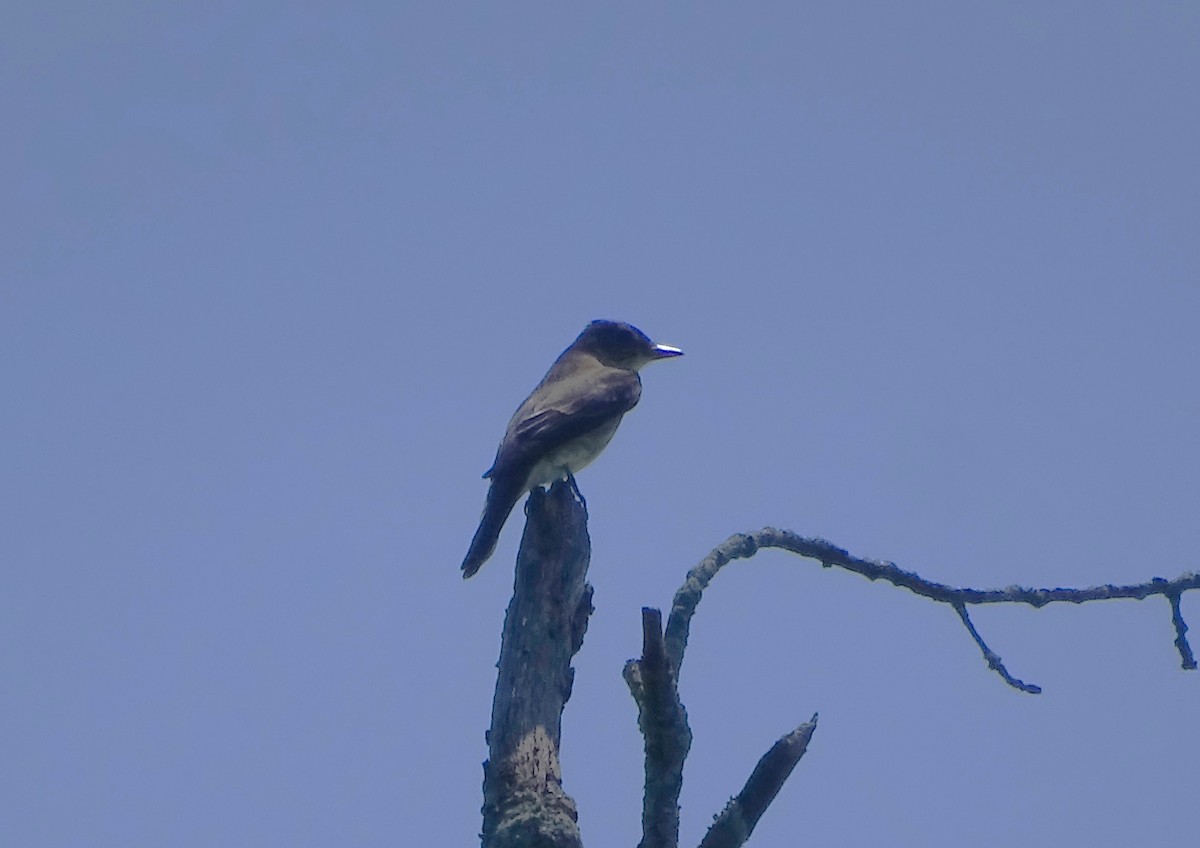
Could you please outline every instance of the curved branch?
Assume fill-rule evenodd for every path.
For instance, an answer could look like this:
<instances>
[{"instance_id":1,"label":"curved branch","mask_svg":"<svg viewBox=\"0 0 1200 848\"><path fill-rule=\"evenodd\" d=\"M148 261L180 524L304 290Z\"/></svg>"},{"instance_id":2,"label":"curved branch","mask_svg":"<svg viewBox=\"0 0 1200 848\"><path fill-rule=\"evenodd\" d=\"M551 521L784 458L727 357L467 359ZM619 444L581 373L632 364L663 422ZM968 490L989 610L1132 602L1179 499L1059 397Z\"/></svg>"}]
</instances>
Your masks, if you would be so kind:
<instances>
[{"instance_id":1,"label":"curved branch","mask_svg":"<svg viewBox=\"0 0 1200 848\"><path fill-rule=\"evenodd\" d=\"M819 561L826 568L836 566L874 580L883 580L953 608L990 666L1005 682L1021 691L1036 694L1042 690L1011 675L998 655L987 645L969 617L967 606L1000 603L1022 603L1037 607L1059 602L1076 603L1122 598L1141 599L1159 594L1169 599L1177 647L1186 670L1197 666L1186 638L1187 626L1181 614L1180 596L1186 591L1200 588L1200 573L1186 573L1171 581L1157 578L1138 584L1046 589L1013 586L1003 589L958 588L929 580L890 563L856 557L826 541L768 527L753 533L732 535L690 571L676 594L665 632L661 632L661 613L643 608L643 659L627 662L624 675L639 709L639 725L645 738L646 772L642 848L676 848L679 822L678 807L683 765L691 738L677 686L692 619L705 589L720 570L734 559L752 557L760 548L777 548ZM816 723L814 719L781 738L759 762L742 791L719 816L702 843L702 848L734 848L743 844L805 750Z\"/></svg>"},{"instance_id":2,"label":"curved branch","mask_svg":"<svg viewBox=\"0 0 1200 848\"><path fill-rule=\"evenodd\" d=\"M1188 572L1170 581L1156 578L1137 584L1096 586L1078 589L1010 587L1003 589L958 588L926 579L915 573L903 570L893 563L857 557L823 539L803 537L791 532L768 527L752 533L732 535L689 572L687 579L675 596L665 638L668 656L675 668L680 669L690 628L690 622L704 590L719 570L734 559L751 557L761 548L777 548L819 561L825 567L836 566L862 575L871 580L883 580L959 610L968 605L1003 603L1021 603L1039 607L1052 603L1079 603L1115 599L1141 599L1160 594L1170 599L1177 646L1185 669L1195 669L1195 661L1185 636L1187 628L1179 609L1178 598L1184 591L1200 589L1200 573ZM961 611L960 615L991 666L998 674L1004 667L998 656L987 647ZM1001 676L1013 686L1021 683L1004 671ZM1022 683L1016 687L1029 692L1041 689Z\"/></svg>"}]
</instances>

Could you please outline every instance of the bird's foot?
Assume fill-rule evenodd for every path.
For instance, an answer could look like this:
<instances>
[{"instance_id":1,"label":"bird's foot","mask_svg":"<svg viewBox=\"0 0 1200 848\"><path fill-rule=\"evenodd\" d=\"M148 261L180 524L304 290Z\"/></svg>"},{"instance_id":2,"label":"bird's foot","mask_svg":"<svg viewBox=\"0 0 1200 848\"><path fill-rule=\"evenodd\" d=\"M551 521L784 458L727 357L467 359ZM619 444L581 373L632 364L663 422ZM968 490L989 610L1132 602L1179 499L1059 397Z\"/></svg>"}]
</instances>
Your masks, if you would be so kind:
<instances>
[{"instance_id":1,"label":"bird's foot","mask_svg":"<svg viewBox=\"0 0 1200 848\"><path fill-rule=\"evenodd\" d=\"M567 469L566 474L566 480L576 498L584 507L586 510L587 505L584 497L577 484L576 480L571 472Z\"/></svg>"}]
</instances>

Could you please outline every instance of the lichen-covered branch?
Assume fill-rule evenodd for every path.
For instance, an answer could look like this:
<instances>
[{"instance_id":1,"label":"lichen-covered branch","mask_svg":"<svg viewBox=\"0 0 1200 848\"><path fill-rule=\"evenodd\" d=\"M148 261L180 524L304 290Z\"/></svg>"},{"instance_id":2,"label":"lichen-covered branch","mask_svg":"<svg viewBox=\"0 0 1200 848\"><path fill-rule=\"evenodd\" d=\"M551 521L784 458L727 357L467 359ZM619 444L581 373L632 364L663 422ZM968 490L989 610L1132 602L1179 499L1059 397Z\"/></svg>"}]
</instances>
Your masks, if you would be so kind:
<instances>
[{"instance_id":1,"label":"lichen-covered branch","mask_svg":"<svg viewBox=\"0 0 1200 848\"><path fill-rule=\"evenodd\" d=\"M489 738L489 759L484 765L483 848L582 848L574 801L562 790L559 758L561 714L573 688L572 658L581 646L592 606L592 590L585 580L590 554L586 509L569 482L555 484L548 494L535 488L526 506L527 521L516 565L514 593L506 613Z\"/></svg>"},{"instance_id":2,"label":"lichen-covered branch","mask_svg":"<svg viewBox=\"0 0 1200 848\"><path fill-rule=\"evenodd\" d=\"M624 675L638 707L639 727L644 737L645 773L643 808L643 837L638 848L675 848L678 843L679 819L679 796L682 785L682 770L692 739L685 710L678 696L675 671L668 662L663 640L661 611L643 607L643 650L641 659L627 662Z\"/></svg>"}]
</instances>

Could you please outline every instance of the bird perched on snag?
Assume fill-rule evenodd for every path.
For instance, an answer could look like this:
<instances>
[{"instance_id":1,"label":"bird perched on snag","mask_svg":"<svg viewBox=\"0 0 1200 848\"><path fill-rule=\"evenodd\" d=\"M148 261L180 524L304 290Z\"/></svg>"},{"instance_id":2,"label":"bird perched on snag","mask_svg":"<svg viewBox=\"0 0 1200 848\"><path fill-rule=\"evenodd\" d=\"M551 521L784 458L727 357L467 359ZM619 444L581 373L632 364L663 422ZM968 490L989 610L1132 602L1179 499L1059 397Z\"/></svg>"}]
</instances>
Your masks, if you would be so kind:
<instances>
[{"instance_id":1,"label":"bird perched on snag","mask_svg":"<svg viewBox=\"0 0 1200 848\"><path fill-rule=\"evenodd\" d=\"M540 383L513 414L490 469L482 476L491 480L482 518L462 565L464 579L473 576L494 551L501 529L518 500L530 490L572 476L594 460L611 440L623 416L638 403L642 389L638 370L653 361L682 355L680 348L655 343L631 324L605 320L592 321L571 345L562 352Z\"/></svg>"}]
</instances>

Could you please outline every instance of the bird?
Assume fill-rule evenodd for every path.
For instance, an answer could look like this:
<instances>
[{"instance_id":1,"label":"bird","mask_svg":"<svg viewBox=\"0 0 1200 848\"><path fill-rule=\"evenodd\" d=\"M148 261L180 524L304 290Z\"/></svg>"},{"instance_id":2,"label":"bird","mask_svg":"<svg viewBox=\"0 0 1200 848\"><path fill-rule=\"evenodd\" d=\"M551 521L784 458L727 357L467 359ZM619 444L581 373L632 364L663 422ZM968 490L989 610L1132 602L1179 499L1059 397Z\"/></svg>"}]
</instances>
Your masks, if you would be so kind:
<instances>
[{"instance_id":1,"label":"bird","mask_svg":"<svg viewBox=\"0 0 1200 848\"><path fill-rule=\"evenodd\" d=\"M527 492L560 479L574 480L574 474L592 462L610 442L623 416L638 403L642 391L638 370L651 362L683 355L679 348L653 342L645 333L628 323L594 319L559 356L546 374L512 416L491 467L482 476L490 481L482 518L461 567L464 579L473 576L494 552L500 532L517 501Z\"/></svg>"}]
</instances>

